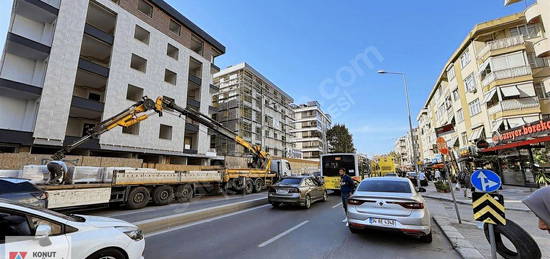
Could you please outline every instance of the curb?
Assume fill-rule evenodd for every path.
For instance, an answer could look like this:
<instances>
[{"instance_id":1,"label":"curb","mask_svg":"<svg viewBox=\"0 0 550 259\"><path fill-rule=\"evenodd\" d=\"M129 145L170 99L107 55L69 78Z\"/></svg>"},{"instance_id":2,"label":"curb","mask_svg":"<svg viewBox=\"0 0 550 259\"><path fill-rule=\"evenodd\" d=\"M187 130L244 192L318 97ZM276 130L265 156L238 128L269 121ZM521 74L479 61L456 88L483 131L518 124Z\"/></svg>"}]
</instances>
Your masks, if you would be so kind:
<instances>
[{"instance_id":1,"label":"curb","mask_svg":"<svg viewBox=\"0 0 550 259\"><path fill-rule=\"evenodd\" d=\"M186 224L227 214L250 208L266 204L268 203L267 197L247 201L243 201L234 203L217 206L173 215L150 219L131 223L138 226L142 230L144 234L148 234L159 231Z\"/></svg>"},{"instance_id":2,"label":"curb","mask_svg":"<svg viewBox=\"0 0 550 259\"><path fill-rule=\"evenodd\" d=\"M447 219L442 217L432 216L433 221L435 222L438 227L442 230L443 234L446 238L451 244L451 245L460 256L465 259L485 259L481 253L454 227L450 225L450 221Z\"/></svg>"},{"instance_id":3,"label":"curb","mask_svg":"<svg viewBox=\"0 0 550 259\"><path fill-rule=\"evenodd\" d=\"M433 199L450 202L454 202L453 201L452 199L440 197L428 195L422 194L422 197ZM515 211L530 212L530 210L529 209L517 208L511 208L507 207L505 208L506 210ZM458 204L462 204L471 206L472 204L471 202L467 202L458 200L456 201Z\"/></svg>"}]
</instances>

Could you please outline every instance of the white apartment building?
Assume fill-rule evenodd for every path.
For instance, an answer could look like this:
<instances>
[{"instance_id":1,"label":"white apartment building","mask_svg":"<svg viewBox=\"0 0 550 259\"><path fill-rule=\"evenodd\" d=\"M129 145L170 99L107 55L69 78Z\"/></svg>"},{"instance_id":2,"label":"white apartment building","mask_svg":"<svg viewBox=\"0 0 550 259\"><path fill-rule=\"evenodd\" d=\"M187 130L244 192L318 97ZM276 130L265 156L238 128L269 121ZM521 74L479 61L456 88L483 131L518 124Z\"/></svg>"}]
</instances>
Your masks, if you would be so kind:
<instances>
[{"instance_id":1,"label":"white apartment building","mask_svg":"<svg viewBox=\"0 0 550 259\"><path fill-rule=\"evenodd\" d=\"M305 104L296 105L292 105L295 117L294 128L291 132L296 136L292 140L295 149L300 151L303 159L319 160L320 155L328 152L328 145L326 137L327 130L331 127L331 117L322 111L320 104L316 101L312 101Z\"/></svg>"},{"instance_id":2,"label":"white apartment building","mask_svg":"<svg viewBox=\"0 0 550 259\"><path fill-rule=\"evenodd\" d=\"M260 145L273 156L288 157L295 153L291 142L294 117L293 111L290 104L295 100L247 63L241 63L224 69L214 75L214 84L219 86L219 92L213 96L213 103L217 110L215 119L254 145ZM245 153L243 148L231 141L221 138L214 141L216 149L219 154L240 156Z\"/></svg>"},{"instance_id":3,"label":"white apartment building","mask_svg":"<svg viewBox=\"0 0 550 259\"><path fill-rule=\"evenodd\" d=\"M154 98L165 95L174 98L178 105L190 107L206 114L210 112L211 94L218 88L212 85L212 74L219 70L213 63L215 58L225 52L225 47L162 0L14 0L5 48L2 54L0 74L0 146L2 152L17 152L50 153L82 136L89 127L124 110L144 96ZM73 153L77 154L144 158L145 162L186 164L204 163L213 155L209 150L209 138L206 127L166 113L161 118L153 114L149 119L129 128L116 128L87 143Z\"/></svg>"},{"instance_id":4,"label":"white apartment building","mask_svg":"<svg viewBox=\"0 0 550 259\"><path fill-rule=\"evenodd\" d=\"M415 153L418 160L422 151L420 141L419 129L414 127L412 136L414 139L415 143L414 147L411 139L411 135L410 131L405 135L397 139L394 144L394 153L396 153L398 157L396 157L397 163L399 168L404 171L410 170L414 170L415 164L416 163L415 158Z\"/></svg>"}]
</instances>

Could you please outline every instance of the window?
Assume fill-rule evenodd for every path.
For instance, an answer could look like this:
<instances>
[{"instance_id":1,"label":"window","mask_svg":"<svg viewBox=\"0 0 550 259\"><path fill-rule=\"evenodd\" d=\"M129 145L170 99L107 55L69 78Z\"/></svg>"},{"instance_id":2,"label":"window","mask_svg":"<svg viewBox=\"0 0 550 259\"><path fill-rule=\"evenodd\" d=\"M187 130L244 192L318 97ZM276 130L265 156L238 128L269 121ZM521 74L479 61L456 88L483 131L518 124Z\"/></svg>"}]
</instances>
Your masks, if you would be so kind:
<instances>
[{"instance_id":1,"label":"window","mask_svg":"<svg viewBox=\"0 0 550 259\"><path fill-rule=\"evenodd\" d=\"M169 29L169 30L177 35L180 35L181 27L181 25L175 21L174 20L170 20Z\"/></svg>"},{"instance_id":2,"label":"window","mask_svg":"<svg viewBox=\"0 0 550 259\"><path fill-rule=\"evenodd\" d=\"M471 74L467 76L464 80L465 87L468 92L474 93L476 90L476 83L473 71Z\"/></svg>"},{"instance_id":3,"label":"window","mask_svg":"<svg viewBox=\"0 0 550 259\"><path fill-rule=\"evenodd\" d=\"M481 107L479 101L479 99L475 99L475 100L469 103L470 115L473 116L479 114L481 111Z\"/></svg>"},{"instance_id":4,"label":"window","mask_svg":"<svg viewBox=\"0 0 550 259\"><path fill-rule=\"evenodd\" d=\"M503 70L511 68L521 67L526 65L527 63L525 59L524 55L522 51L518 52L517 52L505 55L501 55L493 58L491 64L492 70L495 71Z\"/></svg>"},{"instance_id":5,"label":"window","mask_svg":"<svg viewBox=\"0 0 550 259\"><path fill-rule=\"evenodd\" d=\"M454 89L456 90L453 90L453 99L454 101L458 101L459 100L459 96L458 89Z\"/></svg>"},{"instance_id":6,"label":"window","mask_svg":"<svg viewBox=\"0 0 550 259\"><path fill-rule=\"evenodd\" d=\"M144 73L146 72L147 62L147 60L135 54L132 54L130 67L136 70L140 71Z\"/></svg>"},{"instance_id":7,"label":"window","mask_svg":"<svg viewBox=\"0 0 550 259\"><path fill-rule=\"evenodd\" d=\"M123 127L122 129L122 133L127 134L135 135L139 135L139 124L134 124L134 125L127 127Z\"/></svg>"},{"instance_id":8,"label":"window","mask_svg":"<svg viewBox=\"0 0 550 259\"><path fill-rule=\"evenodd\" d=\"M173 59L178 60L179 56L179 49L172 45L168 43L167 46L167 55L170 57L175 58Z\"/></svg>"},{"instance_id":9,"label":"window","mask_svg":"<svg viewBox=\"0 0 550 259\"><path fill-rule=\"evenodd\" d=\"M127 94L126 99L129 100L137 102L141 100L143 96L143 89L139 87L129 84L128 83Z\"/></svg>"},{"instance_id":10,"label":"window","mask_svg":"<svg viewBox=\"0 0 550 259\"><path fill-rule=\"evenodd\" d=\"M449 81L454 79L455 78L455 74L454 65L452 65L447 71L447 76Z\"/></svg>"},{"instance_id":11,"label":"window","mask_svg":"<svg viewBox=\"0 0 550 259\"><path fill-rule=\"evenodd\" d=\"M168 126L168 125L161 124L160 127L159 134L159 138L162 139L171 140L172 138L172 126Z\"/></svg>"},{"instance_id":12,"label":"window","mask_svg":"<svg viewBox=\"0 0 550 259\"><path fill-rule=\"evenodd\" d=\"M463 145L467 145L468 141L467 137L467 133L466 132L462 132L461 135L462 143Z\"/></svg>"},{"instance_id":13,"label":"window","mask_svg":"<svg viewBox=\"0 0 550 259\"><path fill-rule=\"evenodd\" d=\"M99 102L101 101L101 95L97 93L91 92L89 93L88 94L88 99L91 100Z\"/></svg>"},{"instance_id":14,"label":"window","mask_svg":"<svg viewBox=\"0 0 550 259\"><path fill-rule=\"evenodd\" d=\"M203 41L198 38L194 36L193 36L191 40L191 45L190 49L199 54L202 55L203 47Z\"/></svg>"},{"instance_id":15,"label":"window","mask_svg":"<svg viewBox=\"0 0 550 259\"><path fill-rule=\"evenodd\" d=\"M149 44L150 32L141 27L137 25L135 27L134 38L146 44Z\"/></svg>"},{"instance_id":16,"label":"window","mask_svg":"<svg viewBox=\"0 0 550 259\"><path fill-rule=\"evenodd\" d=\"M401 193L412 193L411 188L409 182L405 181L398 181L376 180L365 180L358 186L357 191L370 192L380 192Z\"/></svg>"},{"instance_id":17,"label":"window","mask_svg":"<svg viewBox=\"0 0 550 259\"><path fill-rule=\"evenodd\" d=\"M153 6L145 1L143 0L138 0L138 10L150 17L154 16L153 15Z\"/></svg>"},{"instance_id":18,"label":"window","mask_svg":"<svg viewBox=\"0 0 550 259\"><path fill-rule=\"evenodd\" d=\"M177 79L177 73L174 72L167 69L165 69L165 72L164 81L170 84L175 85L176 85Z\"/></svg>"},{"instance_id":19,"label":"window","mask_svg":"<svg viewBox=\"0 0 550 259\"><path fill-rule=\"evenodd\" d=\"M460 57L461 63L461 67L463 68L470 63L470 55L469 50L465 50L461 56Z\"/></svg>"},{"instance_id":20,"label":"window","mask_svg":"<svg viewBox=\"0 0 550 259\"><path fill-rule=\"evenodd\" d=\"M531 38L538 37L540 33L540 27L536 24L526 24L528 25L523 25L515 27L510 29L510 34L512 37L516 36L521 35L526 38Z\"/></svg>"},{"instance_id":21,"label":"window","mask_svg":"<svg viewBox=\"0 0 550 259\"><path fill-rule=\"evenodd\" d=\"M459 123L463 121L464 121L464 114L462 109L458 109L460 110L457 110L456 115L456 122Z\"/></svg>"},{"instance_id":22,"label":"window","mask_svg":"<svg viewBox=\"0 0 550 259\"><path fill-rule=\"evenodd\" d=\"M546 99L549 95L550 94L546 92L546 89L543 83L537 83L533 85L537 96L542 99Z\"/></svg>"}]
</instances>

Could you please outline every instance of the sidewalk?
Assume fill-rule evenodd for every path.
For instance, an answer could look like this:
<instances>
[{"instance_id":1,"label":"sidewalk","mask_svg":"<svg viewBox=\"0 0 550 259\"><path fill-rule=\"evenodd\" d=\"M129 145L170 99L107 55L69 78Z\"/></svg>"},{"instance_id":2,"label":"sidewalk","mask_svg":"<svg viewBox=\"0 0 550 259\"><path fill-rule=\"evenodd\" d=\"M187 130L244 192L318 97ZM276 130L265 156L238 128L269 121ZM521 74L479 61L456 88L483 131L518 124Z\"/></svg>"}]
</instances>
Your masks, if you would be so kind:
<instances>
[{"instance_id":1,"label":"sidewalk","mask_svg":"<svg viewBox=\"0 0 550 259\"><path fill-rule=\"evenodd\" d=\"M432 182L426 192L421 194L426 198L426 202L435 224L438 224L455 249L465 258L475 258L477 259L490 258L490 245L484 235L482 224L473 220L473 216L471 204L471 200L464 198L464 194L462 190L455 193L457 198L460 215L462 220L462 224L458 224L456 213L452 201L451 193L437 193ZM534 214L528 210L526 206L520 201L531 193L528 188L503 186L505 187L500 193L505 196L506 218L515 222L524 228L534 239L537 242L542 253L542 258L550 258L550 233L538 229L538 220ZM502 258L499 254L498 258Z\"/></svg>"}]
</instances>

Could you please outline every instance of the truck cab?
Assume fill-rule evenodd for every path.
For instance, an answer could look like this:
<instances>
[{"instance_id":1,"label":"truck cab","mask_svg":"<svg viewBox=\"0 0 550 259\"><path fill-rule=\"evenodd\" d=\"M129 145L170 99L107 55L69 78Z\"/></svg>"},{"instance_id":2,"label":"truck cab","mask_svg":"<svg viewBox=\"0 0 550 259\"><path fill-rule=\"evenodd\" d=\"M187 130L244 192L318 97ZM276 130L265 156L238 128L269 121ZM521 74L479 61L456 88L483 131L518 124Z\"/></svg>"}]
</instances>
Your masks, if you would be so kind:
<instances>
[{"instance_id":1,"label":"truck cab","mask_svg":"<svg viewBox=\"0 0 550 259\"><path fill-rule=\"evenodd\" d=\"M283 177L292 176L292 172L290 162L284 159L275 159L277 160L272 160L271 167L271 172L276 174L279 179Z\"/></svg>"}]
</instances>

